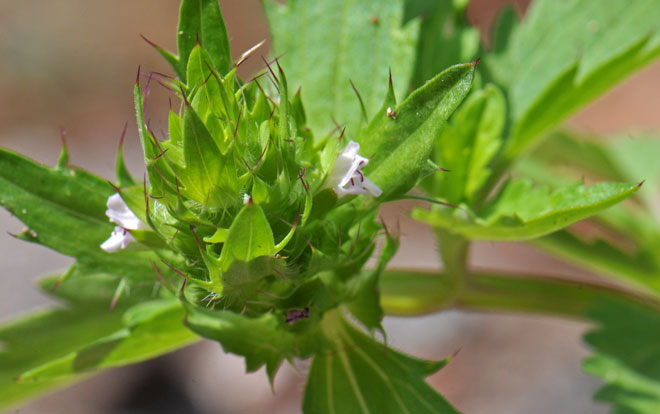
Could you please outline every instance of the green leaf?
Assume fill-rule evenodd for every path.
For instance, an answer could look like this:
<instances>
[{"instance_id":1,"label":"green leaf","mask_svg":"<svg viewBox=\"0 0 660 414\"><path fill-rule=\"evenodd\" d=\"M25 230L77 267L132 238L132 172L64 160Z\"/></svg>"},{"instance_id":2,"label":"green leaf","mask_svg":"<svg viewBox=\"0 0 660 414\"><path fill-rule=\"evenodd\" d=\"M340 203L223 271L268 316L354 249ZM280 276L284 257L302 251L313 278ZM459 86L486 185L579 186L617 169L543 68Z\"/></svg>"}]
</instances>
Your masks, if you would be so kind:
<instances>
[{"instance_id":1,"label":"green leaf","mask_svg":"<svg viewBox=\"0 0 660 414\"><path fill-rule=\"evenodd\" d=\"M324 334L333 342L333 347L314 357L310 370L303 403L303 413L348 413L357 412L384 413L458 413L453 407L424 381L425 377L437 371L449 362L450 358L437 362L417 359L388 348L354 328L343 319L338 311L326 313L324 320Z\"/></svg>"},{"instance_id":2,"label":"green leaf","mask_svg":"<svg viewBox=\"0 0 660 414\"><path fill-rule=\"evenodd\" d=\"M365 170L366 174L384 191L382 198L394 197L408 191L416 182L426 165L432 148L446 121L468 93L474 76L476 62L466 64L456 65L447 69L415 91L400 105L389 108L386 103L360 135L359 141L362 146L361 152L371 159Z\"/></svg>"},{"instance_id":3,"label":"green leaf","mask_svg":"<svg viewBox=\"0 0 660 414\"><path fill-rule=\"evenodd\" d=\"M79 169L64 170L47 168L12 152L0 149L0 204L24 223L29 229L18 238L42 244L64 254L75 257L87 253L103 253L98 246L112 233L113 226L104 214L107 198L113 191L106 181Z\"/></svg>"},{"instance_id":4,"label":"green leaf","mask_svg":"<svg viewBox=\"0 0 660 414\"><path fill-rule=\"evenodd\" d=\"M380 256L376 268L368 272L363 273L350 279L348 283L348 289L353 291L351 295L353 299L346 302L346 306L353 316L366 327L371 330L378 329L384 333L381 323L384 313L380 303L379 280L387 265L394 256L399 247L399 239L391 235L386 228L386 240L380 252Z\"/></svg>"},{"instance_id":5,"label":"green leaf","mask_svg":"<svg viewBox=\"0 0 660 414\"><path fill-rule=\"evenodd\" d=\"M660 33L657 29L660 11L655 0L643 0L632 2L621 0L610 1L605 8L600 2L539 0L532 4L524 21L513 34L506 58L496 62L486 62L487 66L503 65L504 70L492 69L493 74L499 75L498 83L508 90L512 113L513 131L505 154L511 159L523 151L547 130L630 74L656 58L660 53Z\"/></svg>"},{"instance_id":6,"label":"green leaf","mask_svg":"<svg viewBox=\"0 0 660 414\"><path fill-rule=\"evenodd\" d=\"M657 250L647 251L646 249L638 251L628 252L607 240L601 239L586 241L567 231L563 230L532 241L537 246L565 260L604 275L624 281L655 295L660 294L660 266L657 259Z\"/></svg>"},{"instance_id":7,"label":"green leaf","mask_svg":"<svg viewBox=\"0 0 660 414\"><path fill-rule=\"evenodd\" d=\"M182 0L180 8L177 35L177 41L178 57L150 42L157 50L171 65L181 80L187 80L187 70L189 57L196 44L200 43L208 52L215 67L224 75L228 72L232 64L229 40L219 4L217 0Z\"/></svg>"},{"instance_id":8,"label":"green leaf","mask_svg":"<svg viewBox=\"0 0 660 414\"><path fill-rule=\"evenodd\" d=\"M415 64L414 76L412 82L415 88L420 86L446 68L460 62L472 61L477 58L480 50L480 34L477 28L469 26L465 11L468 1L437 0L429 2L423 1L406 1L406 14L423 12L417 46L417 58Z\"/></svg>"},{"instance_id":9,"label":"green leaf","mask_svg":"<svg viewBox=\"0 0 660 414\"><path fill-rule=\"evenodd\" d=\"M294 0L281 4L269 0L263 2L273 40L275 55L284 55L280 62L291 81L288 89L295 90L302 86L302 95L308 124L321 138L335 128L333 117L342 125L348 125L347 136L354 137L362 120L360 103L350 83L351 80L360 94L370 117L377 110L387 90L386 82L390 68L399 95L403 96L407 92L413 68L415 43L417 37L418 23L413 21L402 27L403 0L376 2L365 0L344 0L332 2L300 0Z\"/></svg>"},{"instance_id":10,"label":"green leaf","mask_svg":"<svg viewBox=\"0 0 660 414\"><path fill-rule=\"evenodd\" d=\"M552 191L546 186L534 187L528 180L509 181L497 197L485 205L478 215L465 206L454 209L439 206L431 211L419 209L414 210L413 217L434 226L471 239L492 240L522 240L535 238L553 232L594 214L627 198L637 191L641 184L634 185L623 183L600 183L587 187L580 183Z\"/></svg>"},{"instance_id":11,"label":"green leaf","mask_svg":"<svg viewBox=\"0 0 660 414\"><path fill-rule=\"evenodd\" d=\"M590 374L601 377L607 384L596 393L595 399L613 404L612 413L656 414L660 401L660 336L658 329L652 329L660 324L660 310L610 301L601 303L589 312L588 316L598 323L598 327L585 335L585 341L596 352L584 362L583 369Z\"/></svg>"},{"instance_id":12,"label":"green leaf","mask_svg":"<svg viewBox=\"0 0 660 414\"><path fill-rule=\"evenodd\" d=\"M482 90L474 92L456 112L436 143L433 160L444 168L451 171L435 174L430 177L425 187L431 195L442 198L453 204L457 204L465 200L470 204L473 200L474 196L491 174L488 165L502 144L502 134L506 117L506 105L502 93L492 85L488 85Z\"/></svg>"},{"instance_id":13,"label":"green leaf","mask_svg":"<svg viewBox=\"0 0 660 414\"><path fill-rule=\"evenodd\" d=\"M124 327L75 351L65 355L57 359L24 372L21 376L21 382L41 381L67 377L98 370L137 362L157 356L174 350L198 340L198 336L185 327L182 322L184 315L184 311L179 301L175 299L166 299L136 305L123 315Z\"/></svg>"},{"instance_id":14,"label":"green leaf","mask_svg":"<svg viewBox=\"0 0 660 414\"><path fill-rule=\"evenodd\" d=\"M276 372L284 359L293 355L294 336L283 329L284 320L278 318L273 314L266 314L256 318L251 318L228 311L211 311L190 306L186 322L189 328L200 335L220 342L225 351L244 356L246 360L247 372L253 372L265 365L271 384Z\"/></svg>"},{"instance_id":15,"label":"green leaf","mask_svg":"<svg viewBox=\"0 0 660 414\"><path fill-rule=\"evenodd\" d=\"M188 190L194 192L195 200L205 205L209 203L209 199L216 190L222 170L222 155L213 138L200 118L191 107L187 107L183 120L183 146L185 165L185 172L180 178Z\"/></svg>"},{"instance_id":16,"label":"green leaf","mask_svg":"<svg viewBox=\"0 0 660 414\"><path fill-rule=\"evenodd\" d=\"M526 159L518 161L514 168L515 173L552 186L563 186L570 180L583 176L620 180L645 180L644 190L636 194L635 203L624 203L601 212L590 220L586 234L578 228L568 232L559 232L533 241L536 245L567 260L605 275L619 279L656 294L660 291L660 262L657 258L657 252L660 247L660 234L654 212L660 173L655 163L650 160L656 150L660 150L656 138L643 136L636 139L623 138L610 141L590 139L566 132L552 134Z\"/></svg>"},{"instance_id":17,"label":"green leaf","mask_svg":"<svg viewBox=\"0 0 660 414\"><path fill-rule=\"evenodd\" d=\"M233 261L237 260L248 262L262 256L268 256L276 254L273 233L262 208L254 203L250 202L243 207L243 208L232 223L221 253L220 261L223 265L223 269L227 270Z\"/></svg>"},{"instance_id":18,"label":"green leaf","mask_svg":"<svg viewBox=\"0 0 660 414\"><path fill-rule=\"evenodd\" d=\"M69 381L50 380L38 383L27 383L15 381L23 372L53 360L88 344L121 328L121 312L108 312L107 303L102 307L75 306L71 309L42 310L8 323L0 328L0 400L0 407L5 407L50 389L66 385ZM64 280L61 287L72 283Z\"/></svg>"}]
</instances>

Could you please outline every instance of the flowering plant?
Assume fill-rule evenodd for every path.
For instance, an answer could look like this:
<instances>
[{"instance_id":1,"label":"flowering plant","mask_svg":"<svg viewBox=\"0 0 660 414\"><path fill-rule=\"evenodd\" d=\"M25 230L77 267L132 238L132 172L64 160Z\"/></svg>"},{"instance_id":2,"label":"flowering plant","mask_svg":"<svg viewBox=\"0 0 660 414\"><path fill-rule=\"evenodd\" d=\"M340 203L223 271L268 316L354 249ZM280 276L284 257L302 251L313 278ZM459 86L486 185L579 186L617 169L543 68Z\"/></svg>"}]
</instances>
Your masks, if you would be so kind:
<instances>
[{"instance_id":1,"label":"flowering plant","mask_svg":"<svg viewBox=\"0 0 660 414\"><path fill-rule=\"evenodd\" d=\"M216 0L181 0L176 55L149 41L171 65L174 75L138 72L133 94L146 174L142 181L129 174L120 149L113 183L69 166L65 147L56 168L46 168L9 151L0 150L0 203L29 227L17 238L42 244L77 260L64 274L44 280L42 287L67 303L68 308L26 318L0 331L0 338L10 345L0 360L4 370L0 402L7 404L89 372L151 358L206 337L218 341L226 351L244 356L248 372L264 367L271 382L284 360L312 359L302 409L307 412L457 412L425 379L450 361L421 360L390 349L376 337L384 314L417 315L451 307L539 311L583 318L588 308L604 326L591 343L605 355L592 358L592 373L603 374L598 364L619 362L620 348L599 347L598 337L619 321L608 313L617 305L655 316L656 297L645 298L596 285L539 278L528 279L472 272L466 264L470 240L533 240L562 255L591 254L590 265L604 267L594 247L573 238L567 226L597 214L605 225L625 233L625 224L640 224L623 206L610 216L602 211L636 194L643 178L629 172L590 186L557 179L540 160L553 152L531 152L534 167L517 162L543 135L579 106L660 53L653 40L630 31L630 48L615 53L598 43L569 68L552 66L557 59L536 53L529 42L543 40L541 19L573 19L576 27L592 15L575 6L551 6L550 0L539 0L522 26L510 12L502 14L491 50L481 49L478 32L465 22L465 1L441 6L422 1L356 2L343 28L366 42L328 42L329 52L315 60L317 45L306 41L304 36L335 31L335 5L321 1L264 2L277 52L287 56L264 61L263 71L250 79L240 79L236 68L259 51L258 45L232 60L222 13ZM426 201L432 207L414 209L413 217L434 227L445 269L439 274L386 270L400 240L377 215L381 204L410 198ZM168 134L160 137L151 129L146 110L150 88L158 83L168 89L177 103L168 114ZM378 46L371 71L352 58ZM520 62L542 62L548 70L538 75ZM586 34L560 31L568 47ZM599 167L576 158L571 166L586 171ZM622 304L596 308L602 298L617 298ZM620 274L629 272L625 259L616 259ZM577 145L571 135L554 141ZM659 285L630 276L637 285ZM318 16L314 26L300 16ZM660 380L651 374L652 387L655 393ZM530 177L544 185L531 185Z\"/></svg>"}]
</instances>

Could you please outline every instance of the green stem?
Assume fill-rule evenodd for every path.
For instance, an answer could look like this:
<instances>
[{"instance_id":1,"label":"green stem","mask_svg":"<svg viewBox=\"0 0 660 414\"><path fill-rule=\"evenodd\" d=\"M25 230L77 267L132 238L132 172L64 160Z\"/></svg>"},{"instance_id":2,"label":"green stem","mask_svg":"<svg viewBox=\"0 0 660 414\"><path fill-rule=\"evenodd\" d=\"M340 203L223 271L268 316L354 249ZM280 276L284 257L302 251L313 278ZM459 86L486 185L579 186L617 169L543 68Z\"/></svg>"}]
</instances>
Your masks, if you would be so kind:
<instances>
[{"instance_id":1,"label":"green stem","mask_svg":"<svg viewBox=\"0 0 660 414\"><path fill-rule=\"evenodd\" d=\"M438 240L441 259L445 267L444 276L448 281L450 288L458 295L467 279L468 275L468 271L467 267L469 248L469 241L462 237L440 230L436 230L436 236Z\"/></svg>"},{"instance_id":2,"label":"green stem","mask_svg":"<svg viewBox=\"0 0 660 414\"><path fill-rule=\"evenodd\" d=\"M449 309L458 309L471 311L537 313L579 319L583 319L585 310L602 300L615 300L644 305L660 310L660 303L639 295L592 283L533 276L505 276L488 273L471 274L469 279L458 292L452 288L452 280L443 273L433 272L385 271L380 280L381 304L388 315L408 316L421 315Z\"/></svg>"}]
</instances>

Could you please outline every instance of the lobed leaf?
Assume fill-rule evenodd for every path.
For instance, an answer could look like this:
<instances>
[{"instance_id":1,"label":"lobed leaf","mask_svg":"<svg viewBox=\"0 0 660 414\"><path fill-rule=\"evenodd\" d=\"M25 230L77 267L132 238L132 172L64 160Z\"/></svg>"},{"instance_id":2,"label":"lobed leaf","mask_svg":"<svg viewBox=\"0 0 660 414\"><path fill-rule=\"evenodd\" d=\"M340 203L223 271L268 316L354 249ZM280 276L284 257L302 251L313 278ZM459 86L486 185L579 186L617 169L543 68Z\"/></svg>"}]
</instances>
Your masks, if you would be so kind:
<instances>
[{"instance_id":1,"label":"lobed leaf","mask_svg":"<svg viewBox=\"0 0 660 414\"><path fill-rule=\"evenodd\" d=\"M313 359L309 374L303 402L303 413L340 413L359 412L384 413L458 413L453 407L424 381L425 377L437 371L449 362L450 358L439 362L417 359L388 348L350 325L336 312L326 313L324 321L325 334L334 344L333 348L316 355Z\"/></svg>"},{"instance_id":2,"label":"lobed leaf","mask_svg":"<svg viewBox=\"0 0 660 414\"><path fill-rule=\"evenodd\" d=\"M606 383L595 395L596 400L612 403L612 413L623 413L646 414L656 413L660 402L660 335L655 328L660 322L660 313L658 309L610 301L601 303L588 312L588 316L599 325L586 334L584 339L595 352L583 363L583 369L587 372L603 379Z\"/></svg>"},{"instance_id":3,"label":"lobed leaf","mask_svg":"<svg viewBox=\"0 0 660 414\"><path fill-rule=\"evenodd\" d=\"M211 311L190 306L186 323L188 327L200 335L220 342L225 351L244 356L246 360L247 372L253 372L265 365L271 384L282 361L293 354L294 336L281 328L284 321L279 319L273 314L266 314L256 318L251 318L229 311Z\"/></svg>"},{"instance_id":4,"label":"lobed leaf","mask_svg":"<svg viewBox=\"0 0 660 414\"><path fill-rule=\"evenodd\" d=\"M496 81L508 91L513 126L512 135L508 143L506 156L511 159L523 151L547 130L630 74L656 58L660 53L660 32L658 26L660 11L655 0L643 0L631 2L624 0L614 0L605 7L599 2L539 0L532 4L523 23L512 34L506 57L486 64L492 67L491 73L499 77Z\"/></svg>"}]
</instances>

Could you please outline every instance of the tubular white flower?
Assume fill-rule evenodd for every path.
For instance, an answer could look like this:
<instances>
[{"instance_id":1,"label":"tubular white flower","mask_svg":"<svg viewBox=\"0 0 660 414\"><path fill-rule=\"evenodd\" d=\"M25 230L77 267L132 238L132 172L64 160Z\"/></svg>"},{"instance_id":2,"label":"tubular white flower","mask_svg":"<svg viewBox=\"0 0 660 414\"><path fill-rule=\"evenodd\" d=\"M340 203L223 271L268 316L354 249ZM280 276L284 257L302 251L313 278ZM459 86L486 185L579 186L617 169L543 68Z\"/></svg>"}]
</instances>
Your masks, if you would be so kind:
<instances>
[{"instance_id":1,"label":"tubular white flower","mask_svg":"<svg viewBox=\"0 0 660 414\"><path fill-rule=\"evenodd\" d=\"M128 244L135 241L134 237L130 234L129 230L145 230L149 227L141 221L128 207L119 194L115 193L108 198L107 203L108 208L105 213L109 218L110 222L118 224L114 229L109 239L100 245L102 249L110 253L126 248Z\"/></svg>"},{"instance_id":2,"label":"tubular white flower","mask_svg":"<svg viewBox=\"0 0 660 414\"><path fill-rule=\"evenodd\" d=\"M382 190L364 175L361 168L367 165L369 161L368 159L359 155L360 145L354 141L350 141L342 153L338 156L328 177L328 185L332 187L339 197L350 194L367 194L377 197L382 194Z\"/></svg>"},{"instance_id":3,"label":"tubular white flower","mask_svg":"<svg viewBox=\"0 0 660 414\"><path fill-rule=\"evenodd\" d=\"M144 230L149 229L128 207L121 197L119 193L115 193L108 198L107 203L108 208L104 214L109 217L110 221L127 230Z\"/></svg>"},{"instance_id":4,"label":"tubular white flower","mask_svg":"<svg viewBox=\"0 0 660 414\"><path fill-rule=\"evenodd\" d=\"M110 237L99 246L108 253L113 253L126 248L128 244L135 241L134 237L133 237L129 231L121 227L116 226L113 231Z\"/></svg>"}]
</instances>

